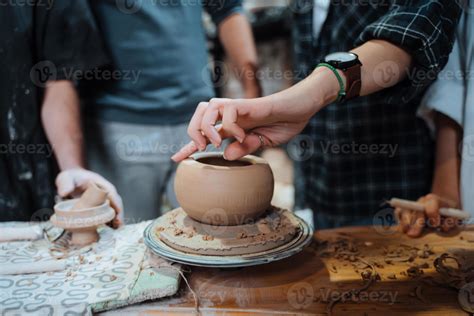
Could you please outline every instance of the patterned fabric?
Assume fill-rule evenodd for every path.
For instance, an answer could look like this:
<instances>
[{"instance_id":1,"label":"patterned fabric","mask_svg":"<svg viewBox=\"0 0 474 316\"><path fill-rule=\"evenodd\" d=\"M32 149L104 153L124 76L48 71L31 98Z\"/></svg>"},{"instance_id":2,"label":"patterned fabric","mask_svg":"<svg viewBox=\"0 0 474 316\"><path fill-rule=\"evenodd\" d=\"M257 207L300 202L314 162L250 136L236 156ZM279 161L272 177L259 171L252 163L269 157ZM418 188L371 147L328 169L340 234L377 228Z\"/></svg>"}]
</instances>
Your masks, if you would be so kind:
<instances>
[{"instance_id":1,"label":"patterned fabric","mask_svg":"<svg viewBox=\"0 0 474 316\"><path fill-rule=\"evenodd\" d=\"M433 154L433 146L426 124L415 115L423 93L446 63L453 44L454 32L462 7L454 0L386 1L368 1L358 5L350 1L341 2L333 0L318 40L313 37L311 1L297 1L292 8L295 12L294 35L295 42L296 76L298 80L305 78L325 55L332 52L349 50L373 39L387 40L409 51L414 59L414 66L407 79L393 87L371 95L328 106L314 116L300 138L304 150L300 160L304 182L304 203L315 211L337 216L353 216L355 220L375 214L384 200L393 196L415 199L424 194L430 189Z\"/></svg>"},{"instance_id":2,"label":"patterned fabric","mask_svg":"<svg viewBox=\"0 0 474 316\"><path fill-rule=\"evenodd\" d=\"M63 271L17 275L0 275L0 315L87 315L145 301L173 295L178 291L181 267L170 263L150 253L143 242L143 231L151 222L143 222L124 226L117 230L104 226L99 229L100 237L98 242L85 247L60 253L57 245L51 245L44 239L33 241L22 241L3 243L0 249L0 265L9 265L44 262L54 260L52 254L67 256L70 265ZM0 223L0 227L26 227L28 223L7 222Z\"/></svg>"}]
</instances>

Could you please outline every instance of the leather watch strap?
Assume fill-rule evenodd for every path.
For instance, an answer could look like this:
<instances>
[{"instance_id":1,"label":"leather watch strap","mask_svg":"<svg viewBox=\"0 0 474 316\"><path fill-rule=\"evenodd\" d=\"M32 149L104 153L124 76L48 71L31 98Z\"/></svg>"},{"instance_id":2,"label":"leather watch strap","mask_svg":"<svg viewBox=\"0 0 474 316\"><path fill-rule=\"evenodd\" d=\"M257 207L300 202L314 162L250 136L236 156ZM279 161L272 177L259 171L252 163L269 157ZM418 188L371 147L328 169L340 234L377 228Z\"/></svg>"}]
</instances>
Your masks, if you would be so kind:
<instances>
[{"instance_id":1,"label":"leather watch strap","mask_svg":"<svg viewBox=\"0 0 474 316\"><path fill-rule=\"evenodd\" d=\"M345 99L347 100L352 98L357 97L360 95L361 87L361 64L357 64L353 66L348 68L344 71L344 72L346 76L346 83L347 89Z\"/></svg>"}]
</instances>

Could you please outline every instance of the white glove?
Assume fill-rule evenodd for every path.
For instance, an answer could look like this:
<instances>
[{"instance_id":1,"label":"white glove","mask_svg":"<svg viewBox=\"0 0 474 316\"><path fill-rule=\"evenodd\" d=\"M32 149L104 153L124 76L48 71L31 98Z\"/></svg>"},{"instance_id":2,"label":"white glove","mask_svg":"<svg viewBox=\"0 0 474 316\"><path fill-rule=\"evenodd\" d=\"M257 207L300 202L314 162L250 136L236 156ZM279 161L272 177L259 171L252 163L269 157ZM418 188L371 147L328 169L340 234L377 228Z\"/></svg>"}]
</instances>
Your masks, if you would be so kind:
<instances>
[{"instance_id":1,"label":"white glove","mask_svg":"<svg viewBox=\"0 0 474 316\"><path fill-rule=\"evenodd\" d=\"M121 225L123 221L123 202L114 185L98 174L91 171L80 168L61 171L55 180L58 192L61 197L71 196L76 197L80 196L87 188L90 182L94 182L101 186L107 190L111 205L116 211L117 215L113 222L113 227L117 227Z\"/></svg>"}]
</instances>

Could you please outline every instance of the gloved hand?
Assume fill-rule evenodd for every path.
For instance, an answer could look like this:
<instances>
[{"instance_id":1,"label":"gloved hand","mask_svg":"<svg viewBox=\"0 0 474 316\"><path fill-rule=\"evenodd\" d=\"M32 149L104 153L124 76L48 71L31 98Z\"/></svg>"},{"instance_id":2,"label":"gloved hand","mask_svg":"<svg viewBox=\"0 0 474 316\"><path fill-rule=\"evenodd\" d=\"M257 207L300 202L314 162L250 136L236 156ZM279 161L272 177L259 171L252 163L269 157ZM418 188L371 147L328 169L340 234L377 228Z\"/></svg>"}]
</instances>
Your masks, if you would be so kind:
<instances>
[{"instance_id":1,"label":"gloved hand","mask_svg":"<svg viewBox=\"0 0 474 316\"><path fill-rule=\"evenodd\" d=\"M112 227L117 228L123 223L123 204L121 198L113 184L112 184L100 175L91 171L80 168L75 169L63 170L57 177L55 182L57 187L58 193L61 197L71 196L75 198L80 196L87 188L90 182L94 182L106 189L109 192L108 197L112 207L116 212L117 216L112 222Z\"/></svg>"}]
</instances>

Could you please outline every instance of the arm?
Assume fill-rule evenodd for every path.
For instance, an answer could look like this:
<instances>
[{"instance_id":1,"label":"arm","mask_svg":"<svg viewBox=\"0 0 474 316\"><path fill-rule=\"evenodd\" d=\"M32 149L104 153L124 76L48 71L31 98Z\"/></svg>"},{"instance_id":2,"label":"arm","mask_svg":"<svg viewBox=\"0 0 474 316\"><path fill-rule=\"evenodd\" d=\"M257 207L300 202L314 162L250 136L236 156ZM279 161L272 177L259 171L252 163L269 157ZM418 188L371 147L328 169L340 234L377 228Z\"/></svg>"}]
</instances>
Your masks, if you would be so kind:
<instances>
[{"instance_id":1,"label":"arm","mask_svg":"<svg viewBox=\"0 0 474 316\"><path fill-rule=\"evenodd\" d=\"M59 167L61 171L69 169L85 167L83 149L83 139L80 120L79 100L73 83L69 81L63 80L62 81L50 82L46 89L41 114L42 121L47 137L53 148Z\"/></svg>"},{"instance_id":2,"label":"arm","mask_svg":"<svg viewBox=\"0 0 474 316\"><path fill-rule=\"evenodd\" d=\"M229 57L231 61L236 68L238 76L244 90L245 98L253 98L261 96L261 89L259 81L256 77L256 73L258 66L257 54L254 40L250 24L244 15L240 14L232 14L220 23L218 27L219 38L224 47L226 53Z\"/></svg>"},{"instance_id":3,"label":"arm","mask_svg":"<svg viewBox=\"0 0 474 316\"><path fill-rule=\"evenodd\" d=\"M180 161L196 151L201 150L210 142L219 147L223 138L233 136L239 141L228 146L225 151L226 159L234 160L259 149L262 145L269 146L275 146L285 143L301 131L313 115L335 100L340 88L337 79L329 69L322 67L314 70L312 74L302 81L290 88L275 94L261 98L244 100L213 99L209 103L204 102L199 105L188 127L188 132L193 141L172 158L176 161ZM363 68L361 94L365 95L376 92L396 84L405 78L411 66L412 58L408 53L387 41L375 40L368 42L353 50L359 57L364 64ZM390 77L390 81L383 80L380 64L381 60L392 62L384 64L391 70L382 69L388 72L399 68L399 75ZM221 118L223 123L221 130L217 132L213 125Z\"/></svg>"},{"instance_id":4,"label":"arm","mask_svg":"<svg viewBox=\"0 0 474 316\"><path fill-rule=\"evenodd\" d=\"M419 96L433 80L446 63L453 44L454 32L461 10L460 4L449 0L417 0L408 5L392 5L387 13L378 20L366 26L357 41L359 45L353 51L358 54L363 64L361 95L367 95L392 86L406 79L404 84L410 86L409 94L404 98L408 100ZM225 155L228 160L238 159L244 155L255 151L262 146L275 146L288 141L301 131L313 115L336 99L339 85L333 73L326 68L318 68L308 77L296 85L284 91L264 98L244 100L223 100L215 99L199 105L189 125L188 132L194 142L184 147L182 151L172 158L176 161L180 161L195 151L203 149L209 141L219 147L223 137L233 136L240 141L233 143L226 148ZM217 121L222 121L222 126L218 131L214 126ZM408 72L413 70L412 76L407 78Z\"/></svg>"},{"instance_id":5,"label":"arm","mask_svg":"<svg viewBox=\"0 0 474 316\"><path fill-rule=\"evenodd\" d=\"M436 228L440 227L443 231L448 231L457 226L458 222L456 219L446 218L442 220L439 211L441 207L459 208L461 204L460 193L460 168L461 160L458 149L458 145L462 137L462 129L460 125L448 117L438 112L435 113L436 136L436 145L435 166L432 187L432 193L422 197L418 201L425 205L425 213L398 208L394 211L397 217L402 231L410 237L420 237L425 226L432 228Z\"/></svg>"},{"instance_id":6,"label":"arm","mask_svg":"<svg viewBox=\"0 0 474 316\"><path fill-rule=\"evenodd\" d=\"M113 222L113 226L118 227L121 223L122 211L123 207L121 198L112 184L100 175L85 169L83 146L83 139L81 127L79 99L73 83L66 80L50 81L45 91L41 114L42 123L47 137L53 148L61 172L56 179L56 185L60 196L65 197L69 195L81 194L85 190L91 181L98 183L108 191L111 205L119 215Z\"/></svg>"},{"instance_id":7,"label":"arm","mask_svg":"<svg viewBox=\"0 0 474 316\"><path fill-rule=\"evenodd\" d=\"M437 113L435 120L437 130L436 137L436 154L434 176L432 187L432 192L437 195L451 201L459 207L461 203L460 192L460 172L461 158L459 152L459 145L461 142L463 132L461 127L454 121L443 114Z\"/></svg>"}]
</instances>

